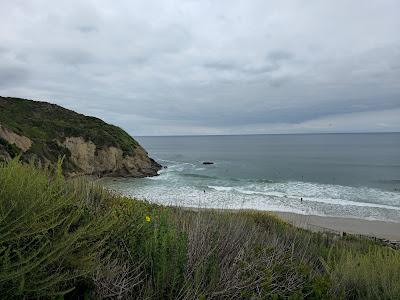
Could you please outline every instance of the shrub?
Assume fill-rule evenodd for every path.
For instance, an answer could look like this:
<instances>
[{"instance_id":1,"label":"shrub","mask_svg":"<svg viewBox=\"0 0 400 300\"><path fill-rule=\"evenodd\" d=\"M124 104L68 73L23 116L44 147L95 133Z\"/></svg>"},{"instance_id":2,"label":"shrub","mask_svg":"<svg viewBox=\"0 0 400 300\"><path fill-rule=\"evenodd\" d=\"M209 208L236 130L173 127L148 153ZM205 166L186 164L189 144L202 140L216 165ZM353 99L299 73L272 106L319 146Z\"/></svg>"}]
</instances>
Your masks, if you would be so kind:
<instances>
[{"instance_id":1,"label":"shrub","mask_svg":"<svg viewBox=\"0 0 400 300\"><path fill-rule=\"evenodd\" d=\"M12 298L18 295L28 297L47 297L64 294L72 290L75 282L85 277L96 266L99 254L107 239L106 233L111 224L104 218L98 218L89 212L83 203L65 191L65 180L58 174L51 174L35 168L32 164L23 166L18 160L14 160L0 168L0 288L3 297Z\"/></svg>"},{"instance_id":2,"label":"shrub","mask_svg":"<svg viewBox=\"0 0 400 300\"><path fill-rule=\"evenodd\" d=\"M94 298L145 299L249 299L341 299L400 299L400 252L357 237L340 238L329 234L314 233L294 227L267 213L244 211L240 212L205 210L194 211L171 207L164 207L135 199L130 199L109 191L89 180L81 178L66 180L61 175L61 160L56 171L37 168L33 163L23 164L16 159L0 165L0 288L2 298L54 298L60 295L70 299L89 297Z\"/></svg>"},{"instance_id":3,"label":"shrub","mask_svg":"<svg viewBox=\"0 0 400 300\"><path fill-rule=\"evenodd\" d=\"M387 247L370 246L368 250L364 253L360 253L350 249L346 249L336 261L332 263L331 280L335 283L333 286L333 293L338 296L342 295L346 298L351 299L400 299L400 252Z\"/></svg>"}]
</instances>

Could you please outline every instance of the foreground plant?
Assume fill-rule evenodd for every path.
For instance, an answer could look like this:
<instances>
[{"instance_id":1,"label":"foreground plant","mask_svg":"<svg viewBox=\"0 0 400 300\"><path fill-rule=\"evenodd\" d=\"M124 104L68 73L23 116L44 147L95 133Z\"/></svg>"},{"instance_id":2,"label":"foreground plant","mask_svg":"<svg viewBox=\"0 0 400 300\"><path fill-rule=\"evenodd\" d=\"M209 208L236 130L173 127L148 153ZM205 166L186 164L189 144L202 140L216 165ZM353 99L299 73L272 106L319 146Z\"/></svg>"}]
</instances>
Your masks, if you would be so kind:
<instances>
[{"instance_id":1,"label":"foreground plant","mask_svg":"<svg viewBox=\"0 0 400 300\"><path fill-rule=\"evenodd\" d=\"M189 211L181 208L163 207L115 194L86 179L64 180L59 166L57 170L43 170L31 164L21 164L17 159L0 165L0 284L1 298L53 298L62 297L71 299L87 297L95 299L113 298L124 299L339 299L400 299L400 252L360 238L349 237L341 238L331 235L314 233L293 227L266 213L254 212Z\"/></svg>"},{"instance_id":2,"label":"foreground plant","mask_svg":"<svg viewBox=\"0 0 400 300\"><path fill-rule=\"evenodd\" d=\"M34 297L62 295L73 290L76 283L92 271L98 263L99 255L108 238L108 232L113 224L104 219L91 214L83 202L72 194L67 192L65 181L58 171L53 174L48 171L38 170L33 164L23 165L16 160L12 160L9 164L0 166L0 288L3 297L10 295L21 295Z\"/></svg>"}]
</instances>

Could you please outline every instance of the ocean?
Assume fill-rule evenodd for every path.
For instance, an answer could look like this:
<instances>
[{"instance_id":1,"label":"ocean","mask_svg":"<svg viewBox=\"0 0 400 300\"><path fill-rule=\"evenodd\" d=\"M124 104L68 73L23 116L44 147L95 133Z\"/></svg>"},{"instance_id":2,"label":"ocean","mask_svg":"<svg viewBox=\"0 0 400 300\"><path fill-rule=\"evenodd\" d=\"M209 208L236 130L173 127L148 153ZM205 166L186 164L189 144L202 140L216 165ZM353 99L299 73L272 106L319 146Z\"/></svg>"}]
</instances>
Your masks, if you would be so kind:
<instances>
[{"instance_id":1,"label":"ocean","mask_svg":"<svg viewBox=\"0 0 400 300\"><path fill-rule=\"evenodd\" d=\"M292 212L296 213L400 222L400 133L369 133L367 134L306 134L284 135L186 136L162 137L138 137L137 139L153 158L164 166L157 177L138 179L128 178L103 180L105 185L124 194L162 204L210 208L241 209L250 209ZM203 165L203 161L212 161L213 165Z\"/></svg>"}]
</instances>

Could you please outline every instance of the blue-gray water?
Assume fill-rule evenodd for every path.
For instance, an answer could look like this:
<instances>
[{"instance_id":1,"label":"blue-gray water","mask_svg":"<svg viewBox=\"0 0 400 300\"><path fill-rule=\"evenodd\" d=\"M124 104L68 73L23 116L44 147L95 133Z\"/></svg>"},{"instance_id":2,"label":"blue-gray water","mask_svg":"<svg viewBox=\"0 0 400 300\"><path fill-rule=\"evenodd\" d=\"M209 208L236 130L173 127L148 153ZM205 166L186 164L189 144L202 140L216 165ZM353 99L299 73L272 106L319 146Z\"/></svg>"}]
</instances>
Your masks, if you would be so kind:
<instances>
[{"instance_id":1,"label":"blue-gray water","mask_svg":"<svg viewBox=\"0 0 400 300\"><path fill-rule=\"evenodd\" d=\"M161 170L159 177L140 179L120 179L106 180L106 184L119 191L134 196L165 204L222 208L250 208L254 209L286 211L310 214L354 217L368 219L390 220L400 222L400 132L387 134L340 134L208 136L162 137L141 137L137 140L143 145L152 157L168 168ZM204 166L202 161L213 161L214 165Z\"/></svg>"}]
</instances>

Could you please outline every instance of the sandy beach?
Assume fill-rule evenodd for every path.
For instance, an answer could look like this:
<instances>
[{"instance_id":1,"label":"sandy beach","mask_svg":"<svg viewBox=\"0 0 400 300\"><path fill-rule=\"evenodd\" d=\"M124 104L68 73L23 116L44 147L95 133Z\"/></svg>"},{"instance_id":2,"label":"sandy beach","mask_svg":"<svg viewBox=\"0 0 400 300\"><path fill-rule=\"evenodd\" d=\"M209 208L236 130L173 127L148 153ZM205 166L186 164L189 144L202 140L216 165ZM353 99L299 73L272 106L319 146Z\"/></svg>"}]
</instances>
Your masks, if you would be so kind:
<instances>
[{"instance_id":1,"label":"sandy beach","mask_svg":"<svg viewBox=\"0 0 400 300\"><path fill-rule=\"evenodd\" d=\"M284 212L272 212L293 225L299 227L315 231L322 231L326 230L329 231L344 232L354 234L360 234L398 241L400 240L400 223L360 219L352 218L332 217L326 216L306 215Z\"/></svg>"}]
</instances>

